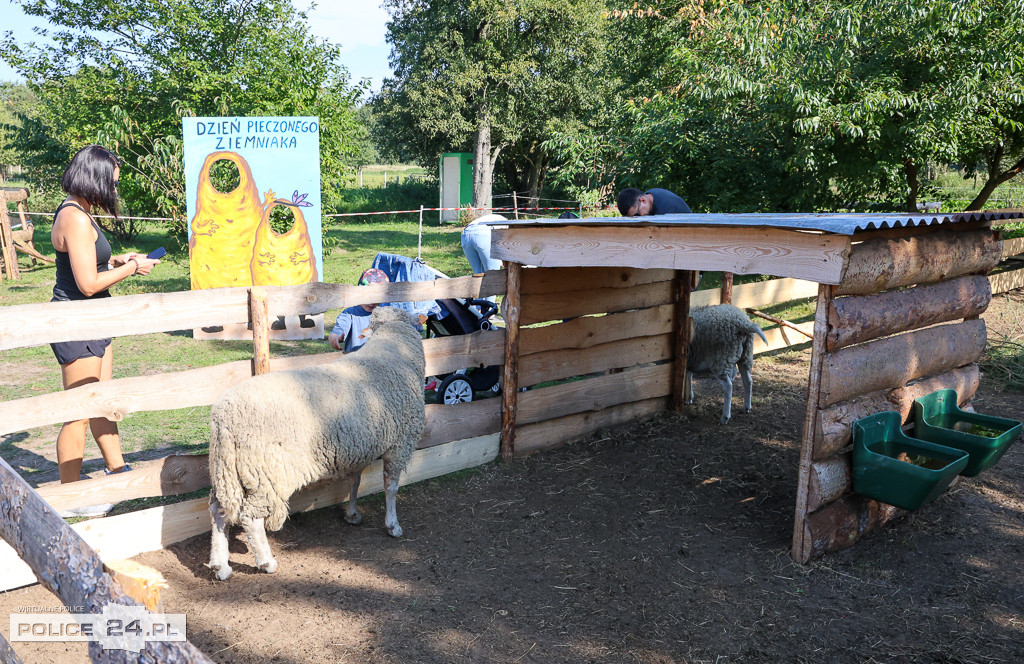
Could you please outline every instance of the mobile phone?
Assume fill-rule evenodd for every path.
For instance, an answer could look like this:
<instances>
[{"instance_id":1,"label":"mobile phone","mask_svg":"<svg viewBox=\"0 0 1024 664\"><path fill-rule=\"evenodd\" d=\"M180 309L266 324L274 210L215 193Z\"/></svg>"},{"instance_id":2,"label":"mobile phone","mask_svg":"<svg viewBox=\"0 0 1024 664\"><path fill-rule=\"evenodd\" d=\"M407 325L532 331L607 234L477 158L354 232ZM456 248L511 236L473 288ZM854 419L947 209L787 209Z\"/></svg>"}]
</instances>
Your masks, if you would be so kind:
<instances>
[{"instance_id":1,"label":"mobile phone","mask_svg":"<svg viewBox=\"0 0 1024 664\"><path fill-rule=\"evenodd\" d=\"M164 247L161 247L147 254L146 258L151 259L158 259L164 256L167 252Z\"/></svg>"}]
</instances>

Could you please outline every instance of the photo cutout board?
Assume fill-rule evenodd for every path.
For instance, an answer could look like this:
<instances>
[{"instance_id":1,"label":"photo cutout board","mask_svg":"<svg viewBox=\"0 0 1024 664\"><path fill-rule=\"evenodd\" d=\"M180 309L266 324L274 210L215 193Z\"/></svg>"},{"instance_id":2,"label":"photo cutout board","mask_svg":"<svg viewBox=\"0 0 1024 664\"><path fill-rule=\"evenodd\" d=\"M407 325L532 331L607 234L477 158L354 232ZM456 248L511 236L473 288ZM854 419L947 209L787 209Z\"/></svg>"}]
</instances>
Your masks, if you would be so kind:
<instances>
[{"instance_id":1,"label":"photo cutout board","mask_svg":"<svg viewBox=\"0 0 1024 664\"><path fill-rule=\"evenodd\" d=\"M320 178L319 125L316 117L187 117L182 120L191 286L193 290L226 287L295 285L320 281L323 275L322 222ZM324 337L323 314L310 316L270 311L271 339L307 339ZM244 323L194 329L194 338L252 339L252 332Z\"/></svg>"}]
</instances>

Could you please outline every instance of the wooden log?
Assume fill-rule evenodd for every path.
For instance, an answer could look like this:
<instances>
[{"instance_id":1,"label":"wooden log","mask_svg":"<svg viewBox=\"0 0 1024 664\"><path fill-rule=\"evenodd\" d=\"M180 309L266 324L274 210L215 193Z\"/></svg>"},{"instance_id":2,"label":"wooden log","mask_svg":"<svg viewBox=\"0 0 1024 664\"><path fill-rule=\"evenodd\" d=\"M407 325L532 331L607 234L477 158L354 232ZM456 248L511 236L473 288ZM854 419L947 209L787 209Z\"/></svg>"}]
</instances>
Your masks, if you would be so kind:
<instances>
[{"instance_id":1,"label":"wooden log","mask_svg":"<svg viewBox=\"0 0 1024 664\"><path fill-rule=\"evenodd\" d=\"M820 461L816 461L811 464L809 479L807 505L807 511L811 513L853 490L852 463L852 454L839 454Z\"/></svg>"},{"instance_id":2,"label":"wooden log","mask_svg":"<svg viewBox=\"0 0 1024 664\"><path fill-rule=\"evenodd\" d=\"M601 288L584 291L575 291L532 296L523 301L520 325L526 325L545 321L562 319L598 313L613 313L668 304L675 301L672 281L666 281L639 285L629 289L617 288Z\"/></svg>"},{"instance_id":3,"label":"wooden log","mask_svg":"<svg viewBox=\"0 0 1024 664\"><path fill-rule=\"evenodd\" d=\"M36 250L16 240L14 244L16 250L21 252L35 259L38 259L51 264L55 263L55 260L40 253Z\"/></svg>"},{"instance_id":4,"label":"wooden log","mask_svg":"<svg viewBox=\"0 0 1024 664\"><path fill-rule=\"evenodd\" d=\"M254 287L249 290L249 321L253 334L253 354L251 370L253 376L265 374L270 372L270 362L269 339L270 332L266 290L260 287Z\"/></svg>"},{"instance_id":5,"label":"wooden log","mask_svg":"<svg viewBox=\"0 0 1024 664\"><path fill-rule=\"evenodd\" d=\"M619 372L532 390L519 395L517 422L520 426L583 412L598 411L622 404L666 396L671 393L671 364L661 364L627 369Z\"/></svg>"},{"instance_id":6,"label":"wooden log","mask_svg":"<svg viewBox=\"0 0 1024 664\"><path fill-rule=\"evenodd\" d=\"M27 188L19 187L0 187L0 193L5 194L7 202L11 202L22 203L28 199L30 194L29 190Z\"/></svg>"},{"instance_id":7,"label":"wooden log","mask_svg":"<svg viewBox=\"0 0 1024 664\"><path fill-rule=\"evenodd\" d=\"M825 284L820 284L818 293L808 383L807 398L802 432L800 457L798 471L798 483L794 517L794 528L791 555L797 562L806 562L805 551L805 522L808 511L808 498L814 441L814 424L817 418L823 374L825 350L825 341L828 331L827 312L835 295L835 288Z\"/></svg>"},{"instance_id":8,"label":"wooden log","mask_svg":"<svg viewBox=\"0 0 1024 664\"><path fill-rule=\"evenodd\" d=\"M130 473L120 473L67 484L54 483L40 486L37 490L40 496L57 511L83 506L118 502L148 497L178 495L195 491L210 486L208 454L191 455L172 455L158 461L139 465Z\"/></svg>"},{"instance_id":9,"label":"wooden log","mask_svg":"<svg viewBox=\"0 0 1024 664\"><path fill-rule=\"evenodd\" d=\"M964 275L987 273L999 263L1002 253L1002 246L990 229L966 232L944 232L921 236L911 236L901 239L868 241L854 247L837 293L839 295L857 295L870 294L914 284L932 283Z\"/></svg>"},{"instance_id":10,"label":"wooden log","mask_svg":"<svg viewBox=\"0 0 1024 664\"><path fill-rule=\"evenodd\" d=\"M829 552L843 549L852 545L864 534L906 513L901 509L856 495L852 495L832 502L807 517L804 524L805 533L803 539L804 548L800 551L800 556L805 562Z\"/></svg>"},{"instance_id":11,"label":"wooden log","mask_svg":"<svg viewBox=\"0 0 1024 664\"><path fill-rule=\"evenodd\" d=\"M237 287L166 293L154 293L70 302L53 302L0 307L0 350L61 342L184 330L210 326L248 323L248 287ZM269 315L319 314L331 309L375 302L421 301L454 297L473 297L504 293L504 284L497 286L497 279L504 279L503 271L491 271L483 275L436 280L432 282L401 282L360 286L317 283L267 288Z\"/></svg>"},{"instance_id":12,"label":"wooden log","mask_svg":"<svg viewBox=\"0 0 1024 664\"><path fill-rule=\"evenodd\" d=\"M624 425L655 416L666 411L669 405L669 397L660 397L639 402L633 402L616 406L599 411L581 413L527 425L520 427L517 432L516 457L522 457L539 451L557 448L591 434L603 428Z\"/></svg>"},{"instance_id":13,"label":"wooden log","mask_svg":"<svg viewBox=\"0 0 1024 664\"><path fill-rule=\"evenodd\" d=\"M672 355L672 334L636 338L583 349L570 349L531 354L520 359L518 382L519 386L530 386L550 380L559 380L575 376L580 376L600 371L629 367L670 359Z\"/></svg>"},{"instance_id":14,"label":"wooden log","mask_svg":"<svg viewBox=\"0 0 1024 664\"><path fill-rule=\"evenodd\" d=\"M502 378L502 406L501 457L507 462L512 460L515 449L516 415L519 386L520 353L519 346L519 332L522 316L521 285L522 264L505 262L507 277L506 295L503 302L506 329L505 333L504 362Z\"/></svg>"},{"instance_id":15,"label":"wooden log","mask_svg":"<svg viewBox=\"0 0 1024 664\"><path fill-rule=\"evenodd\" d=\"M673 279L675 271L668 269L644 269L624 267L564 267L560 268L527 268L523 270L522 281L522 295L531 296L561 292L593 290L599 288L630 288L651 283L669 281Z\"/></svg>"},{"instance_id":16,"label":"wooden log","mask_svg":"<svg viewBox=\"0 0 1024 664\"><path fill-rule=\"evenodd\" d=\"M690 306L691 288L694 276L692 272L687 270L677 271L675 286L676 294L676 304L674 314L673 338L672 347L673 359L671 377L671 397L672 409L677 412L682 412L689 397L686 378L689 346L692 340L692 322L690 318Z\"/></svg>"},{"instance_id":17,"label":"wooden log","mask_svg":"<svg viewBox=\"0 0 1024 664\"><path fill-rule=\"evenodd\" d=\"M768 320L777 324L778 325L789 328L810 339L813 339L813 332L809 332L795 324L790 322L770 315L752 308L748 308L744 310L749 314Z\"/></svg>"},{"instance_id":18,"label":"wooden log","mask_svg":"<svg viewBox=\"0 0 1024 664\"><path fill-rule=\"evenodd\" d=\"M722 272L721 298L721 302L724 303L730 304L732 303L734 280L734 274L727 272Z\"/></svg>"},{"instance_id":19,"label":"wooden log","mask_svg":"<svg viewBox=\"0 0 1024 664\"><path fill-rule=\"evenodd\" d=\"M793 324L799 331L791 331L786 327L776 327L763 330L768 343L761 340L759 336L754 337L754 355L781 349L807 345L813 339L814 321L802 323Z\"/></svg>"},{"instance_id":20,"label":"wooden log","mask_svg":"<svg viewBox=\"0 0 1024 664\"><path fill-rule=\"evenodd\" d=\"M6 192L0 192L0 256L3 260L7 278L13 280L17 280L21 277L18 270L16 254L14 247L12 229L7 209L7 196Z\"/></svg>"},{"instance_id":21,"label":"wooden log","mask_svg":"<svg viewBox=\"0 0 1024 664\"><path fill-rule=\"evenodd\" d=\"M958 278L954 280L876 295L854 296L834 299L829 315L830 329L827 348L831 351L865 341L962 318L976 317L985 311L992 299L991 286L987 277L978 275Z\"/></svg>"},{"instance_id":22,"label":"wooden log","mask_svg":"<svg viewBox=\"0 0 1024 664\"><path fill-rule=\"evenodd\" d=\"M561 323L541 327L521 328L520 333L520 355L571 348L587 348L602 344L640 336L650 336L671 333L674 328L675 304L666 305L601 316L591 316L574 318Z\"/></svg>"},{"instance_id":23,"label":"wooden log","mask_svg":"<svg viewBox=\"0 0 1024 664\"><path fill-rule=\"evenodd\" d=\"M144 552L158 550L176 542L210 531L211 525L207 497L74 524L71 528L104 559L129 558ZM414 451L406 470L399 478L402 486L491 462L497 457L499 448L498 434L494 434ZM305 511L345 502L348 498L348 482L342 478L311 485L293 495L289 503L290 512ZM0 579L0 592L35 583L35 576L14 550L0 542L0 566L5 572ZM379 459L362 472L360 484L360 497L383 491L382 463ZM64 584L80 575L78 568L70 568L58 559L53 562L60 582ZM0 523L6 519L6 502L0 502ZM82 573L82 582L88 582L91 577Z\"/></svg>"},{"instance_id":24,"label":"wooden log","mask_svg":"<svg viewBox=\"0 0 1024 664\"><path fill-rule=\"evenodd\" d=\"M916 378L944 372L977 361L984 353L987 339L985 323L981 319L923 329L846 348L824 356L819 406L828 406L862 394L903 386Z\"/></svg>"},{"instance_id":25,"label":"wooden log","mask_svg":"<svg viewBox=\"0 0 1024 664\"><path fill-rule=\"evenodd\" d=\"M813 459L817 461L834 455L852 442L852 421L886 410L893 410L900 413L903 421L908 421L911 415L914 400L935 391L948 388L955 389L961 406L967 404L973 397L980 383L980 372L977 364L972 364L935 376L930 376L893 390L881 390L840 402L818 411Z\"/></svg>"},{"instance_id":26,"label":"wooden log","mask_svg":"<svg viewBox=\"0 0 1024 664\"><path fill-rule=\"evenodd\" d=\"M155 569L127 559L105 560L104 565L107 572L120 586L123 591L137 602L143 605L151 612L160 612L161 604L161 593L170 586L161 573Z\"/></svg>"},{"instance_id":27,"label":"wooden log","mask_svg":"<svg viewBox=\"0 0 1024 664\"><path fill-rule=\"evenodd\" d=\"M144 608L128 597L105 571L98 555L67 523L28 486L6 462L0 459L0 493L3 497L0 507L0 535L31 569L42 584L59 598L66 607L76 607L75 613L100 613L106 605L113 603ZM167 663L212 662L189 642L149 642L145 650L154 661ZM138 660L138 654L123 650L103 650L98 642L90 642L89 652L93 662L133 662Z\"/></svg>"},{"instance_id":28,"label":"wooden log","mask_svg":"<svg viewBox=\"0 0 1024 664\"><path fill-rule=\"evenodd\" d=\"M20 658L1 633L0 635L0 660L6 664L23 664L23 660Z\"/></svg>"},{"instance_id":29,"label":"wooden log","mask_svg":"<svg viewBox=\"0 0 1024 664\"><path fill-rule=\"evenodd\" d=\"M723 270L738 274L768 274L834 284L839 283L850 245L848 236L800 232L767 227L685 226L641 226L581 225L549 227L512 227L492 230L492 256L504 260L544 267L615 266L700 270Z\"/></svg>"},{"instance_id":30,"label":"wooden log","mask_svg":"<svg viewBox=\"0 0 1024 664\"><path fill-rule=\"evenodd\" d=\"M93 383L64 391L0 403L0 435L60 422L97 417L120 421L133 412L170 410L211 404L227 389L251 376L251 362L239 361L209 367L153 376L131 377ZM428 376L460 369L500 364L503 360L504 331L492 330L456 336L424 340ZM320 365L337 359L340 355L333 351L329 353L271 359L271 371L280 371Z\"/></svg>"}]
</instances>

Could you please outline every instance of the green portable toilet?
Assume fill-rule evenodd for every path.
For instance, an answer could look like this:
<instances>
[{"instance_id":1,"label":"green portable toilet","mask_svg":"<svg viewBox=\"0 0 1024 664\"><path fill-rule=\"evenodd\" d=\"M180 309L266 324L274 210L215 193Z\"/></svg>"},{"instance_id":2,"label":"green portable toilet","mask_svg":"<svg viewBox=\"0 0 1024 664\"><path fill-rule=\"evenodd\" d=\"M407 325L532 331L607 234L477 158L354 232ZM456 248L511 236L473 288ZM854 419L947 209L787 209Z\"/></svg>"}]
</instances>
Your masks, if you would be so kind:
<instances>
[{"instance_id":1,"label":"green portable toilet","mask_svg":"<svg viewBox=\"0 0 1024 664\"><path fill-rule=\"evenodd\" d=\"M442 153L439 172L440 176L440 208L459 208L471 205L473 196L473 153ZM458 217L458 210L441 210L440 221L456 221Z\"/></svg>"}]
</instances>

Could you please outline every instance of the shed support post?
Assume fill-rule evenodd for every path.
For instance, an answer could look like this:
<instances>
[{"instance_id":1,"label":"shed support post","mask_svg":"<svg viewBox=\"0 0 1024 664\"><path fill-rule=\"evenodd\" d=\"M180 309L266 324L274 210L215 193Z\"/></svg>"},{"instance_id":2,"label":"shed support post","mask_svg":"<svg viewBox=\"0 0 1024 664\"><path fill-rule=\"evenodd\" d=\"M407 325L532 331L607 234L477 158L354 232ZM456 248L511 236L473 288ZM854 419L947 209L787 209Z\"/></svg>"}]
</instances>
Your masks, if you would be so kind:
<instances>
[{"instance_id":1,"label":"shed support post","mask_svg":"<svg viewBox=\"0 0 1024 664\"><path fill-rule=\"evenodd\" d=\"M253 333L253 347L252 370L254 376L269 373L270 369L269 338L269 320L267 302L267 294L264 288L255 287L249 290L249 323Z\"/></svg>"},{"instance_id":2,"label":"shed support post","mask_svg":"<svg viewBox=\"0 0 1024 664\"><path fill-rule=\"evenodd\" d=\"M503 304L505 325L505 344L502 386L502 429L500 446L502 458L506 461L513 460L515 449L515 425L518 395L519 325L521 310L521 287L522 265L515 262L503 262L506 269L507 289Z\"/></svg>"},{"instance_id":3,"label":"shed support post","mask_svg":"<svg viewBox=\"0 0 1024 664\"><path fill-rule=\"evenodd\" d=\"M690 298L697 276L697 272L688 270L681 270L676 273L675 285L676 297L673 350L672 389L672 409L677 412L681 412L691 396L688 392L686 379L688 350L692 335L692 321L689 316Z\"/></svg>"}]
</instances>

